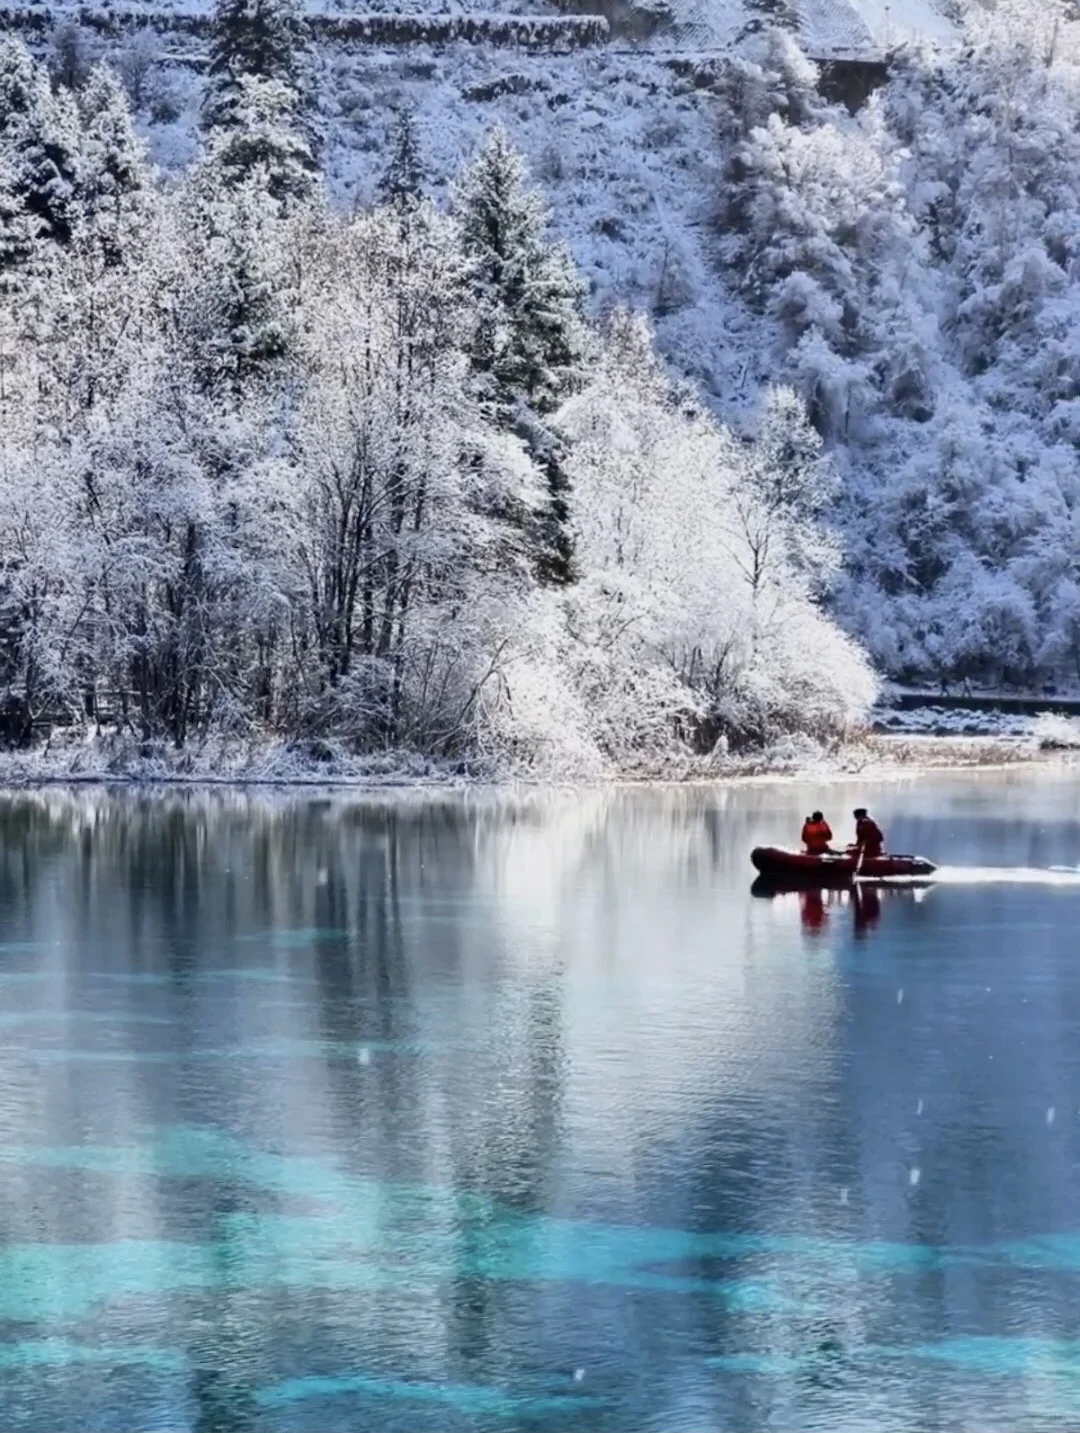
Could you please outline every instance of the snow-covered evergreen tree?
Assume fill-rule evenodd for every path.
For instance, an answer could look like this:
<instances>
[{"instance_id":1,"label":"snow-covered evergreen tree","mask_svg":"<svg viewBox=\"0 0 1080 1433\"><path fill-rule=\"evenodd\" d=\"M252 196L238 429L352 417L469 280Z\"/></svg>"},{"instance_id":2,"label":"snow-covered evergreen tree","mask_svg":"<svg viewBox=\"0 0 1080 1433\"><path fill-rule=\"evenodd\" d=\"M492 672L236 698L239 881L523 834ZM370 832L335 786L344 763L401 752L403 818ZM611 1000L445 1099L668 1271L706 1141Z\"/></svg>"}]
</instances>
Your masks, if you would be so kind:
<instances>
[{"instance_id":1,"label":"snow-covered evergreen tree","mask_svg":"<svg viewBox=\"0 0 1080 1433\"><path fill-rule=\"evenodd\" d=\"M279 80L245 75L239 79L231 104L231 123L212 131L209 147L209 157L225 183L243 183L256 177L269 195L286 209L313 196L318 179L317 164L300 115L296 92Z\"/></svg>"},{"instance_id":2,"label":"snow-covered evergreen tree","mask_svg":"<svg viewBox=\"0 0 1080 1433\"><path fill-rule=\"evenodd\" d=\"M53 93L45 68L32 62L28 68L19 42L10 42L0 55L0 136L25 206L40 223L43 238L60 245L70 242L75 219L80 163L80 121L75 97L67 88Z\"/></svg>"},{"instance_id":3,"label":"snow-covered evergreen tree","mask_svg":"<svg viewBox=\"0 0 1080 1433\"><path fill-rule=\"evenodd\" d=\"M474 346L474 367L492 381L493 395L506 406L522 399L539 414L550 412L581 378L588 339L582 317L583 286L566 247L548 236L548 212L540 194L528 186L525 163L502 129L495 130L463 175L455 195L465 248L473 264L473 281L479 307L479 319Z\"/></svg>"},{"instance_id":4,"label":"snow-covered evergreen tree","mask_svg":"<svg viewBox=\"0 0 1080 1433\"><path fill-rule=\"evenodd\" d=\"M147 162L143 143L136 136L126 94L111 71L100 65L93 69L77 98L82 126L78 196L78 234L98 246L104 264L116 267L135 255L144 243L153 206L152 173Z\"/></svg>"},{"instance_id":5,"label":"snow-covered evergreen tree","mask_svg":"<svg viewBox=\"0 0 1080 1433\"><path fill-rule=\"evenodd\" d=\"M540 194L529 186L524 162L502 129L496 129L462 177L455 195L465 250L470 260L477 311L471 348L473 366L491 400L527 443L546 476L548 500L532 532L538 572L543 580L559 585L574 579L573 542L568 499L570 486L557 444L536 419L548 413L582 381L589 340L582 316L584 288L567 248L548 237L548 213Z\"/></svg>"},{"instance_id":6,"label":"snow-covered evergreen tree","mask_svg":"<svg viewBox=\"0 0 1080 1433\"><path fill-rule=\"evenodd\" d=\"M10 145L31 114L39 98L37 67L26 46L17 38L2 38L0 42L0 137Z\"/></svg>"},{"instance_id":7,"label":"snow-covered evergreen tree","mask_svg":"<svg viewBox=\"0 0 1080 1433\"><path fill-rule=\"evenodd\" d=\"M203 105L203 121L206 128L242 126L246 123L245 81L253 79L282 86L294 96L294 103L301 107L308 94L308 41L306 29L296 0L217 0L213 14L213 29L207 85Z\"/></svg>"},{"instance_id":8,"label":"snow-covered evergreen tree","mask_svg":"<svg viewBox=\"0 0 1080 1433\"><path fill-rule=\"evenodd\" d=\"M279 209L258 174L238 184L226 183L210 163L196 180L187 217L191 247L181 259L178 338L181 350L176 358L189 365L196 387L205 394L229 395L238 400L254 386L261 387L277 378L288 355L295 323L290 308L285 247L287 230Z\"/></svg>"},{"instance_id":9,"label":"snow-covered evergreen tree","mask_svg":"<svg viewBox=\"0 0 1080 1433\"><path fill-rule=\"evenodd\" d=\"M415 206L423 195L423 167L414 117L409 108L402 108L396 115L390 136L390 159L379 181L378 192L380 199L396 209L406 210Z\"/></svg>"},{"instance_id":10,"label":"snow-covered evergreen tree","mask_svg":"<svg viewBox=\"0 0 1080 1433\"><path fill-rule=\"evenodd\" d=\"M0 293L11 294L20 288L39 253L42 230L41 222L29 211L14 167L0 151Z\"/></svg>"}]
</instances>

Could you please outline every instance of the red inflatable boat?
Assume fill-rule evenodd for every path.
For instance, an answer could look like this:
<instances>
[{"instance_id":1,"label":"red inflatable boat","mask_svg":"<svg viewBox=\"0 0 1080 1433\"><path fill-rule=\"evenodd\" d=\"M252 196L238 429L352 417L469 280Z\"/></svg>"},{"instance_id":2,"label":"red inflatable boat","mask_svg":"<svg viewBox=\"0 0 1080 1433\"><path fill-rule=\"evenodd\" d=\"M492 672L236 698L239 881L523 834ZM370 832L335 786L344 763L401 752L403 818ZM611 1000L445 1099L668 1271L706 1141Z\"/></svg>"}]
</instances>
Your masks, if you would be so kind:
<instances>
[{"instance_id":1,"label":"red inflatable boat","mask_svg":"<svg viewBox=\"0 0 1080 1433\"><path fill-rule=\"evenodd\" d=\"M858 857L852 854L824 855L819 856L800 851L760 847L751 851L751 861L759 872L773 880L821 886L850 884L857 874L864 879L916 878L930 876L937 869L933 863L919 856L890 854L864 860L857 873Z\"/></svg>"}]
</instances>

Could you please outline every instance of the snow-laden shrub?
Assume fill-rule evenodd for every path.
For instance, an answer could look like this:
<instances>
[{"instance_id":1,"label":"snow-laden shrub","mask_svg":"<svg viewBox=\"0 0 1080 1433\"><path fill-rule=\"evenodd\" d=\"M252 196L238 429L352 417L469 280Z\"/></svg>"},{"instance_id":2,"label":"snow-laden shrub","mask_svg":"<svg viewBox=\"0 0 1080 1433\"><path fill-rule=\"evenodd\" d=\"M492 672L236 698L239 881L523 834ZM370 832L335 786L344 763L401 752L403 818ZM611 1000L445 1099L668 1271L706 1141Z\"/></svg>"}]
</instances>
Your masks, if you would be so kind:
<instances>
[{"instance_id":1,"label":"snow-laden shrub","mask_svg":"<svg viewBox=\"0 0 1080 1433\"><path fill-rule=\"evenodd\" d=\"M1040 750L1080 750L1080 722L1055 713L1043 713L1035 719L1032 725L1032 734Z\"/></svg>"},{"instance_id":2,"label":"snow-laden shrub","mask_svg":"<svg viewBox=\"0 0 1080 1433\"><path fill-rule=\"evenodd\" d=\"M559 414L559 430L568 438L581 562L592 575L591 622L622 665L652 677L657 730L681 730L687 740L712 744L721 731L737 744L760 743L791 729L836 736L865 711L875 695L876 683L860 651L816 607L813 594L829 575L833 549L819 532L820 465L801 447L798 406L783 396L768 407L757 445L746 447L706 416L687 391L670 386L653 357L645 321L623 313L610 324L605 357L591 386Z\"/></svg>"}]
</instances>

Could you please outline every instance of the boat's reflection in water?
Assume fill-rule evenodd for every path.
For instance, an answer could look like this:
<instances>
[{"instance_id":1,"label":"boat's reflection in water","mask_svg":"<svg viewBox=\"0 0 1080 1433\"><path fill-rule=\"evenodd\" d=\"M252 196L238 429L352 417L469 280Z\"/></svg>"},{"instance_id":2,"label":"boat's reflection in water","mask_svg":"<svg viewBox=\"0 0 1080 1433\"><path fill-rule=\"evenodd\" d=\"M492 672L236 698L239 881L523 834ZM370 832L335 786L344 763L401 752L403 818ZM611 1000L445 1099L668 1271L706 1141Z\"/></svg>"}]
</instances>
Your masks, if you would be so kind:
<instances>
[{"instance_id":1,"label":"boat's reflection in water","mask_svg":"<svg viewBox=\"0 0 1080 1433\"><path fill-rule=\"evenodd\" d=\"M839 922L850 921L856 938L865 938L875 930L881 921L883 906L898 901L912 903L922 900L933 883L913 881L893 882L859 881L847 888L828 888L781 882L762 876L753 882L752 893L757 898L782 901L786 904L797 903L803 931L812 936L825 935Z\"/></svg>"}]
</instances>

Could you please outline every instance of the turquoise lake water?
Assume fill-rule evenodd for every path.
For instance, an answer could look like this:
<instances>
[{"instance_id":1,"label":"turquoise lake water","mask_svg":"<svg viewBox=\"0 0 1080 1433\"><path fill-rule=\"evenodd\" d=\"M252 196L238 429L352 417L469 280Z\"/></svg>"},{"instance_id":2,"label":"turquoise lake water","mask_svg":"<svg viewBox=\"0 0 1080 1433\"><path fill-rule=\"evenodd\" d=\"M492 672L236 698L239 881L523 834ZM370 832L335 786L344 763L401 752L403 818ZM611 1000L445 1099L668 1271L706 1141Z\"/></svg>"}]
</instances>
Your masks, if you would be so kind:
<instances>
[{"instance_id":1,"label":"turquoise lake water","mask_svg":"<svg viewBox=\"0 0 1080 1433\"><path fill-rule=\"evenodd\" d=\"M1032 771L883 783L377 799L52 792L0 798L0 1426L32 1433L758 1433L1037 1433L1080 1428L1080 780ZM815 805L846 835L856 804L869 804L896 849L915 850L948 865L934 889L871 891L860 897L752 894L751 846L792 841Z\"/></svg>"}]
</instances>

